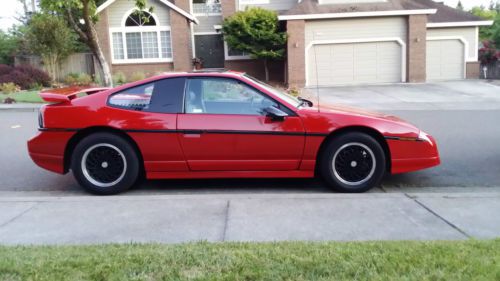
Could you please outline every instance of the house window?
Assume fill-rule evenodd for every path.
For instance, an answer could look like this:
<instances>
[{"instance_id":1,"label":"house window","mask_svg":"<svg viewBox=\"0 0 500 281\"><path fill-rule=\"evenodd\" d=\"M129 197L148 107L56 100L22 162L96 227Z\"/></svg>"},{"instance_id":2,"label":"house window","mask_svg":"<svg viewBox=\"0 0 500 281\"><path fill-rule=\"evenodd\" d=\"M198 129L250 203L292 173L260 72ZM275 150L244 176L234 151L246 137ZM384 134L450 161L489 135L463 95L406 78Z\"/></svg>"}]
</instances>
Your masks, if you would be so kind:
<instances>
[{"instance_id":1,"label":"house window","mask_svg":"<svg viewBox=\"0 0 500 281\"><path fill-rule=\"evenodd\" d=\"M135 10L129 12L123 20L123 26L118 28L110 28L112 51L112 59L113 63L143 63L172 62L172 52L170 26L160 26L157 18L151 13L143 11L141 15Z\"/></svg>"},{"instance_id":2,"label":"house window","mask_svg":"<svg viewBox=\"0 0 500 281\"><path fill-rule=\"evenodd\" d=\"M246 60L251 59L250 54L247 53L242 51L235 50L230 48L226 42L224 42L225 55L225 59L228 60Z\"/></svg>"},{"instance_id":3,"label":"house window","mask_svg":"<svg viewBox=\"0 0 500 281\"><path fill-rule=\"evenodd\" d=\"M221 0L193 0L193 13L196 15L220 15L222 12Z\"/></svg>"}]
</instances>

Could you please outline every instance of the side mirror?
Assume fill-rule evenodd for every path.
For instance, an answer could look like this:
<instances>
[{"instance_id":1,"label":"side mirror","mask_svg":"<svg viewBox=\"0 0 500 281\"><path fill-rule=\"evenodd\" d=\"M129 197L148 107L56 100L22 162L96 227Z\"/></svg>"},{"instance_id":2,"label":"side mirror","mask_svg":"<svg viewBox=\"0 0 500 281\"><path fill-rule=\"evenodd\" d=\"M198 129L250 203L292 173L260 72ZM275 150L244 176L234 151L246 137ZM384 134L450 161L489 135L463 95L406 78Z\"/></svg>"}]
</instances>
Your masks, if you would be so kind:
<instances>
[{"instance_id":1,"label":"side mirror","mask_svg":"<svg viewBox=\"0 0 500 281\"><path fill-rule=\"evenodd\" d=\"M283 121L288 115L288 114L281 110L273 106L270 106L263 109L263 110L266 116L271 118L274 121Z\"/></svg>"}]
</instances>

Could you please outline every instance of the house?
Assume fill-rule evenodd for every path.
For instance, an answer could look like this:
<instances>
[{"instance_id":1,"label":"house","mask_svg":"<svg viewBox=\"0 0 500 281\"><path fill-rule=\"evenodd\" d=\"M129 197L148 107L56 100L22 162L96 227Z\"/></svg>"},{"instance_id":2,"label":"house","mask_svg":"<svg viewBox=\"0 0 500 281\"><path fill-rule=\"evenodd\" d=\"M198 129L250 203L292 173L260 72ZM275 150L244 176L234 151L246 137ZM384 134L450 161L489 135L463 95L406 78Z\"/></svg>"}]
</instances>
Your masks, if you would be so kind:
<instances>
[{"instance_id":1,"label":"house","mask_svg":"<svg viewBox=\"0 0 500 281\"><path fill-rule=\"evenodd\" d=\"M263 77L263 67L261 61L251 59L248 55L228 48L220 32L223 19L240 10L256 6L277 11L283 27L288 32L287 59L283 62L277 62L271 65L272 78L282 80L293 86L325 86L353 84L438 81L479 77L478 46L478 27L493 24L470 14L429 0L148 0L148 4L155 9L148 16L150 20L144 21L134 14L134 0L108 0L97 8L100 18L97 28L101 45L114 73L121 72L128 74L138 71L149 73L169 71L187 71L192 69L192 58L197 57L204 59L204 68L225 68L243 71L258 77Z\"/></svg>"}]
</instances>

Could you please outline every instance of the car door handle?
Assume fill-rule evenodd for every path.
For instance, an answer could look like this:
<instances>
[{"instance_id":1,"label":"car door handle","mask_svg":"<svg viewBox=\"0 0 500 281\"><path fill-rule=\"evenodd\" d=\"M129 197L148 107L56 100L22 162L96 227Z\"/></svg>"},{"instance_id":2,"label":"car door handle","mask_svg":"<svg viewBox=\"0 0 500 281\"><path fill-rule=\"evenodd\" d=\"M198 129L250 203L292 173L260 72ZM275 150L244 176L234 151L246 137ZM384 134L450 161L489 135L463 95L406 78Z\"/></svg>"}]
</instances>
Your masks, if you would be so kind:
<instances>
[{"instance_id":1,"label":"car door handle","mask_svg":"<svg viewBox=\"0 0 500 281\"><path fill-rule=\"evenodd\" d=\"M205 132L201 130L186 130L182 131L182 132L185 138L197 138L201 137L201 135Z\"/></svg>"}]
</instances>

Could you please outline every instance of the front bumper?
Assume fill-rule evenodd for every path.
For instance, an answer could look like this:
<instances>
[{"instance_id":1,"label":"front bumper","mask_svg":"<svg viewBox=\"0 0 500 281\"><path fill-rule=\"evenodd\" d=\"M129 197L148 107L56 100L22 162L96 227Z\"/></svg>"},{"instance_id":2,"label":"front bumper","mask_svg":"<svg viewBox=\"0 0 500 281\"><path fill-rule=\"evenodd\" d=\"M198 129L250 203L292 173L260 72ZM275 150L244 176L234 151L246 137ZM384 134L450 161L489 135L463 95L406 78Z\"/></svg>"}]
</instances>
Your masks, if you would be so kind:
<instances>
[{"instance_id":1,"label":"front bumper","mask_svg":"<svg viewBox=\"0 0 500 281\"><path fill-rule=\"evenodd\" d=\"M416 140L388 140L388 143L391 155L391 173L396 174L416 171L433 167L439 165L441 162L436 141L431 135L421 132L420 137Z\"/></svg>"}]
</instances>

